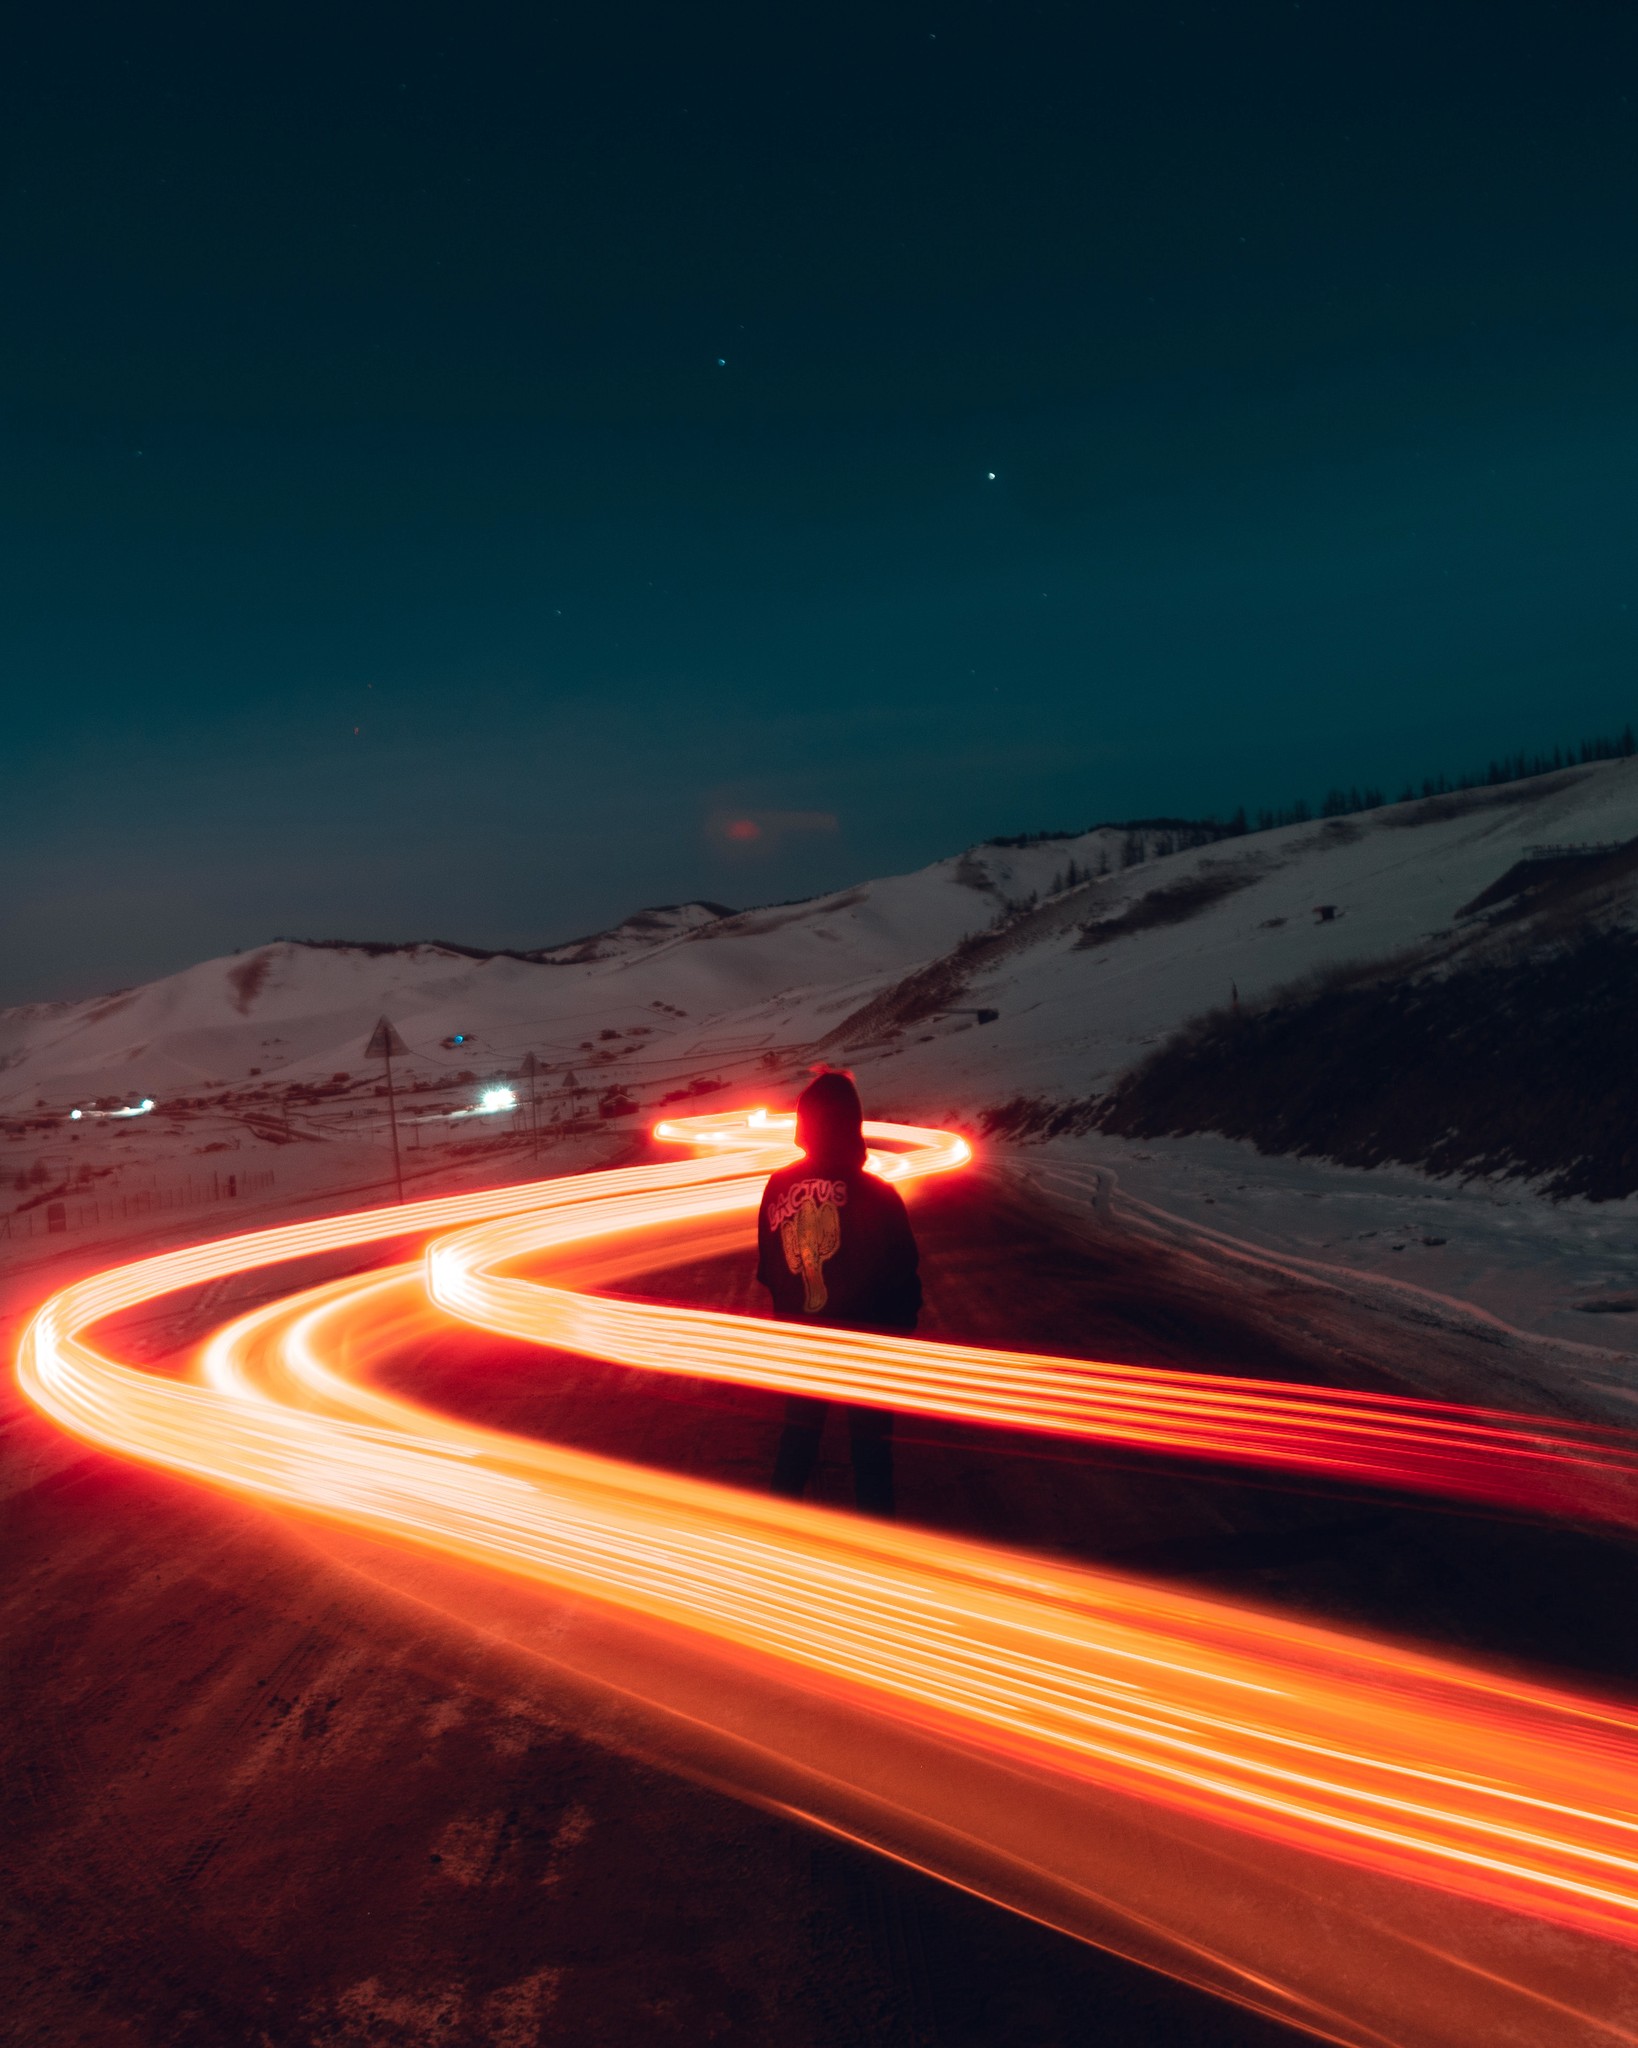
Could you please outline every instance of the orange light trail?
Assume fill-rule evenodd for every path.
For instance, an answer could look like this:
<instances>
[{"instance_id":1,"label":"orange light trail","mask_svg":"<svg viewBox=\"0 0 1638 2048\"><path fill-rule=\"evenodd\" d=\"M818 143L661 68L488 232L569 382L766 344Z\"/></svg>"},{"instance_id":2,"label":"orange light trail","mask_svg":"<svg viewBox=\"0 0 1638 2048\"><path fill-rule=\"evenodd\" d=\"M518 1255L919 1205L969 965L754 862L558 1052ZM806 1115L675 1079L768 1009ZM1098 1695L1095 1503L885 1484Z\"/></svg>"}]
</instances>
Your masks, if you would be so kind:
<instances>
[{"instance_id":1,"label":"orange light trail","mask_svg":"<svg viewBox=\"0 0 1638 2048\"><path fill-rule=\"evenodd\" d=\"M1417 1399L830 1330L776 1326L734 1315L613 1299L504 1275L496 1269L596 1239L634 1238L671 1224L754 1212L770 1161L761 1159L755 1171L698 1188L682 1185L482 1222L433 1242L426 1254L428 1293L450 1313L500 1334L658 1372L684 1374L1213 1460L1289 1468L1544 1513L1638 1525L1638 1450L1624 1431L1546 1422ZM867 1124L867 1135L905 1149L871 1155L878 1171L904 1182L964 1164L970 1155L964 1141L916 1127ZM743 1147L748 1121L742 1114L662 1122L655 1135L683 1142ZM794 1119L763 1116L756 1129L775 1137L793 1130Z\"/></svg>"},{"instance_id":2,"label":"orange light trail","mask_svg":"<svg viewBox=\"0 0 1638 2048\"><path fill-rule=\"evenodd\" d=\"M26 1332L18 1367L26 1392L65 1427L111 1449L641 1618L712 1655L734 1652L913 1732L948 1760L965 1748L1053 1778L1067 1800L1134 1799L1231 1840L1483 1912L1553 1922L1562 1938L1626 1955L1638 1944L1638 1713L1250 1607L686 1479L457 1422L382 1391L369 1372L444 1312L536 1341L634 1364L1206 1455L1278 1463L1545 1506L1574 1497L1584 1511L1625 1520L1633 1455L1613 1432L1567 1431L1439 1406L780 1325L590 1296L570 1285L609 1261L660 1263L653 1247L712 1234L753 1207L768 1166L791 1156L789 1120L758 1115L677 1120L661 1133L701 1146L704 1157L296 1225L150 1258L74 1284L45 1304ZM100 1354L84 1333L103 1318L173 1290L322 1250L430 1234L424 1261L307 1289L235 1320L208 1341L193 1380L141 1372ZM1300 1945L1270 1979L1218 1928L1214 1969L1172 1966L1244 1999L1340 2041L1462 2039L1433 2027L1385 2032L1359 2015L1387 1994L1304 1982ZM1638 2042L1593 1968L1551 1992L1511 1965L1504 1993L1539 2019L1547 2000L1576 2030L1517 2038ZM902 1181L962 1164L968 1148L946 1134L870 1124L879 1169ZM1500 1997L1478 1945L1452 1964L1473 1997ZM549 1253L555 1285L494 1270ZM1486 1485L1487 1460L1512 1476Z\"/></svg>"}]
</instances>

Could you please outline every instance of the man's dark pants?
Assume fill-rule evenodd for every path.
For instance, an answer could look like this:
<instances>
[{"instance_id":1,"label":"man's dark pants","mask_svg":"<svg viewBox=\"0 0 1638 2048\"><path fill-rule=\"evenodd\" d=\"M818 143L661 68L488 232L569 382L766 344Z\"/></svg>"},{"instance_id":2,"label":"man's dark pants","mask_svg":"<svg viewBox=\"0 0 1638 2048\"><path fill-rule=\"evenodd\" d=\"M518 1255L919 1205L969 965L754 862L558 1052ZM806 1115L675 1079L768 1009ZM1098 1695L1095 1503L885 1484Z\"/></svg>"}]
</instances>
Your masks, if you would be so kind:
<instances>
[{"instance_id":1,"label":"man's dark pants","mask_svg":"<svg viewBox=\"0 0 1638 2048\"><path fill-rule=\"evenodd\" d=\"M892 1442L893 1414L886 1410L850 1404L845 1409L849 1424L857 1506L863 1512L889 1518L894 1512ZM830 1404L817 1398L794 1395L787 1397L785 1426L778 1449L772 1486L774 1493L797 1499L805 1491L817 1462L825 1416Z\"/></svg>"}]
</instances>

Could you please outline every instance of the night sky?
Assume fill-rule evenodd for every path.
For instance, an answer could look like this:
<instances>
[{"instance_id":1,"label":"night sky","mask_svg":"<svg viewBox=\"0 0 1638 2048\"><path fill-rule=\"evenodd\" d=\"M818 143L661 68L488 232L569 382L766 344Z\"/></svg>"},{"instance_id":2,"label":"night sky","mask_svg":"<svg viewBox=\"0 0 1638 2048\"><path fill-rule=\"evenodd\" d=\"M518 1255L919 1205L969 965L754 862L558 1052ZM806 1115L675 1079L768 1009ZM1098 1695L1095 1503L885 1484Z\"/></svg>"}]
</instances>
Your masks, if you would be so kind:
<instances>
[{"instance_id":1,"label":"night sky","mask_svg":"<svg viewBox=\"0 0 1638 2048\"><path fill-rule=\"evenodd\" d=\"M657 901L782 899L924 862L990 834L1315 799L1335 780L1387 785L1609 730L1637 713L1638 9L1629 4L1259 4L660 6L62 5L16 16L0 76L0 669L6 700L0 1002L88 994L282 934L540 945Z\"/></svg>"}]
</instances>

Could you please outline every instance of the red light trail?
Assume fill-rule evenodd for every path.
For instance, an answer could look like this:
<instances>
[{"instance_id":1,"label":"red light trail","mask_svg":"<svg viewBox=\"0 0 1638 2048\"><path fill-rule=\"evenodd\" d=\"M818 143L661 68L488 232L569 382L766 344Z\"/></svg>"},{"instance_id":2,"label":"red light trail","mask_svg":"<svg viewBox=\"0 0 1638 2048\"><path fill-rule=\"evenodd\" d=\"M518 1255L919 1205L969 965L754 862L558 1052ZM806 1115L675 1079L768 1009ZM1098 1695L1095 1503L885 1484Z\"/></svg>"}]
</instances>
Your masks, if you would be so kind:
<instances>
[{"instance_id":1,"label":"red light trail","mask_svg":"<svg viewBox=\"0 0 1638 2048\"><path fill-rule=\"evenodd\" d=\"M40 1308L19 1352L22 1386L60 1424L105 1447L633 1618L718 1670L736 1659L908 1739L920 1762L875 1799L901 1814L900 1851L992 1895L1041 1910L1019 1867L1064 1899L1047 1916L1342 2042L1638 2041L1630 2020L1638 1941L1638 1712L1253 1607L685 1479L456 1421L385 1392L370 1374L443 1316L623 1363L1219 1459L1285 1466L1630 1525L1638 1522L1638 1458L1626 1437L1435 1404L783 1325L584 1292L742 1229L770 1166L790 1157L790 1120L753 1112L662 1124L702 1157L294 1225L149 1258L73 1284ZM326 1250L411 1235L428 1237L424 1260L306 1289L235 1320L208 1340L192 1379L142 1372L102 1354L86 1334L108 1316L177 1289ZM904 1182L965 1163L962 1140L905 1126L867 1125L877 1169ZM975 1829L977 1788L998 1773L1051 1787L1080 1830L995 1813ZM1350 1928L1346 1955L1268 1915L1306 1882ZM1138 1877L1116 1838L1126 1813L1153 1814L1168 1881ZM739 1737L799 1764L791 1736L769 1724ZM840 1773L864 1784L878 1764L843 1747ZM1366 1956L1398 1974L1393 1984L1349 1980ZM1214 1897L1227 1858L1239 1891ZM1551 1943L1516 1935L1547 1922ZM852 1811L842 1785L829 1818Z\"/></svg>"}]
</instances>

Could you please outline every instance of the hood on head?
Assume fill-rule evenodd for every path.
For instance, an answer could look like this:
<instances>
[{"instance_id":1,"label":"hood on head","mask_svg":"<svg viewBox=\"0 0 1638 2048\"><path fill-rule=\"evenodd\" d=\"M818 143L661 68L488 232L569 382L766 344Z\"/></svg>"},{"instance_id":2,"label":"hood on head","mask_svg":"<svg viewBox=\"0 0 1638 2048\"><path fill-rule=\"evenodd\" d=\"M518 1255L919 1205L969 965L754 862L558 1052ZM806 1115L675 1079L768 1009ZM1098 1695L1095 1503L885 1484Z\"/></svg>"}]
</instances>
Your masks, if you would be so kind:
<instances>
[{"instance_id":1,"label":"hood on head","mask_svg":"<svg viewBox=\"0 0 1638 2048\"><path fill-rule=\"evenodd\" d=\"M839 1072L825 1072L818 1076L799 1096L796 1111L796 1141L810 1161L847 1169L863 1165L867 1150L862 1134L862 1105L851 1077Z\"/></svg>"}]
</instances>

